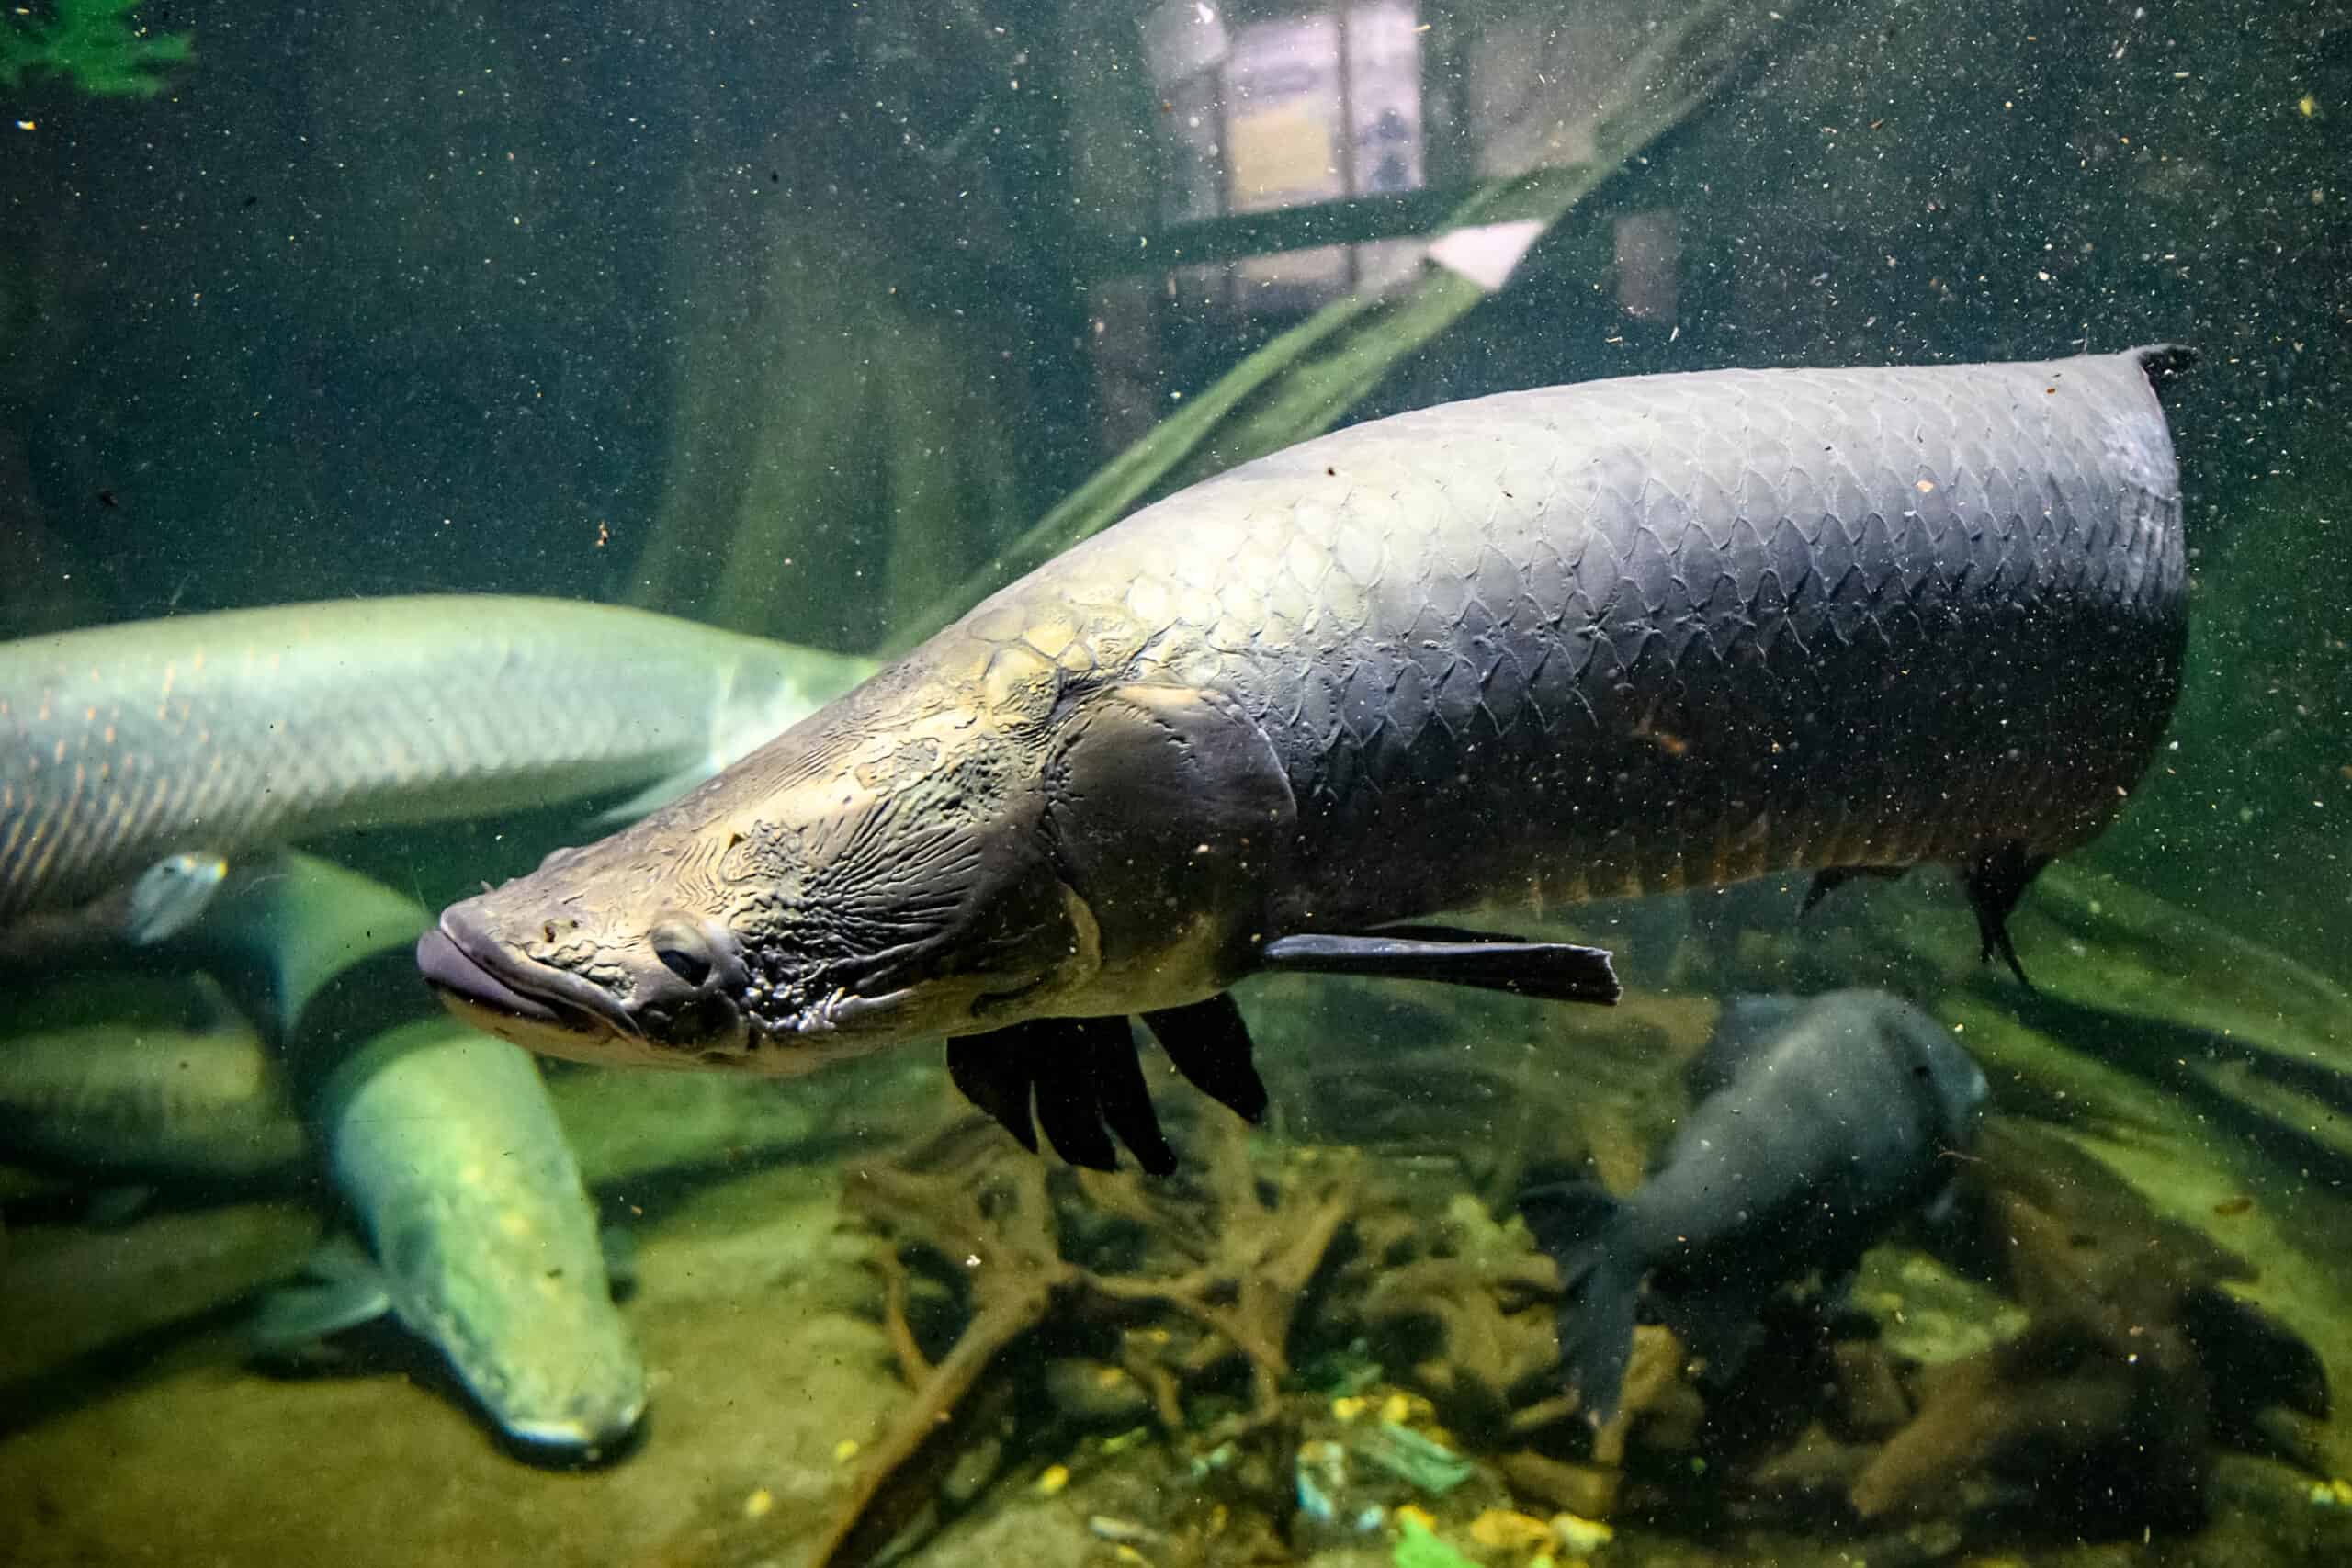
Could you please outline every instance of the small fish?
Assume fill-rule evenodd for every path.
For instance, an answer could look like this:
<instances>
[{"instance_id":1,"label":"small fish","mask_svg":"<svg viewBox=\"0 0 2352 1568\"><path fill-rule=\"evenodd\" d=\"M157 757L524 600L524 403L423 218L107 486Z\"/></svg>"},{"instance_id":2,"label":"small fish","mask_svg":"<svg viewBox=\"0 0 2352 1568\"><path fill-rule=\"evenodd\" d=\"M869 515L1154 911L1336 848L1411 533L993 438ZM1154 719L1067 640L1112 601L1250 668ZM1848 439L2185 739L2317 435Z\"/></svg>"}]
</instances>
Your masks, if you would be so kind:
<instances>
[{"instance_id":1,"label":"small fish","mask_svg":"<svg viewBox=\"0 0 2352 1568\"><path fill-rule=\"evenodd\" d=\"M26 967L55 961L71 961L88 955L157 946L189 931L213 901L228 874L229 862L210 852L185 851L164 855L126 884L74 908L33 912L0 927L0 964Z\"/></svg>"},{"instance_id":2,"label":"small fish","mask_svg":"<svg viewBox=\"0 0 2352 1568\"><path fill-rule=\"evenodd\" d=\"M1621 1201L1591 1182L1531 1189L1520 1201L1537 1242L1558 1263L1564 1293L1558 1319L1564 1367L1595 1426L1615 1415L1645 1280L1649 1303L1717 1380L1734 1374L1750 1346L1757 1310L1779 1288L1815 1272L1835 1292L1887 1227L1929 1202L1951 1180L1950 1155L1968 1147L1988 1091L1984 1075L1951 1032L1916 1006L1882 992L1851 989L1812 998L1735 998L1692 1076L1699 1101L1648 1182Z\"/></svg>"}]
</instances>

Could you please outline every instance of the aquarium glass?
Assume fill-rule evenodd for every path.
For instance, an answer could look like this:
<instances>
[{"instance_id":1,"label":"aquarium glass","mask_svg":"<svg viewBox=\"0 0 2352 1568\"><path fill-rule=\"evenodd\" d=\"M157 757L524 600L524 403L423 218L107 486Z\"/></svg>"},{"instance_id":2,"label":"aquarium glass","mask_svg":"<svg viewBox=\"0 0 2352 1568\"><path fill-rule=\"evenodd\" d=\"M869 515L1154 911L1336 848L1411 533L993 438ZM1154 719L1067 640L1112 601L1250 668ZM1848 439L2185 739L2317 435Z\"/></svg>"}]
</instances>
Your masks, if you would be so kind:
<instances>
[{"instance_id":1,"label":"aquarium glass","mask_svg":"<svg viewBox=\"0 0 2352 1568\"><path fill-rule=\"evenodd\" d=\"M22 0L0 32L0 1562L1158 1568L2313 1565L2352 1561L2352 14L2308 0L867 0L785 5Z\"/></svg>"}]
</instances>

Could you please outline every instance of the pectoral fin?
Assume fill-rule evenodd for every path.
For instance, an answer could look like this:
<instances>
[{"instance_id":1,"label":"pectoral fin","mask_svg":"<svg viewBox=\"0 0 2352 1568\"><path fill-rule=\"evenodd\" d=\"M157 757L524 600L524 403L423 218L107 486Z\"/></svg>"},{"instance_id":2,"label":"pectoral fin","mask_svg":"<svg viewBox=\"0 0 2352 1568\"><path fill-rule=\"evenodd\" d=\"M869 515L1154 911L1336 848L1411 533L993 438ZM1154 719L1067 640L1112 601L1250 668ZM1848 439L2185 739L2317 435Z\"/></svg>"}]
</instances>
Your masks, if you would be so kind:
<instances>
[{"instance_id":1,"label":"pectoral fin","mask_svg":"<svg viewBox=\"0 0 2352 1568\"><path fill-rule=\"evenodd\" d=\"M1306 933L1278 938L1260 948L1260 966L1272 970L1429 981L1500 990L1542 999L1614 1004L1622 991L1606 950L1558 942L1530 942L1511 936L1442 926L1401 926L1363 934Z\"/></svg>"},{"instance_id":2,"label":"pectoral fin","mask_svg":"<svg viewBox=\"0 0 2352 1568\"><path fill-rule=\"evenodd\" d=\"M1268 1092L1252 1062L1254 1045L1238 1008L1228 995L1220 994L1199 1002L1143 1014L1143 1021L1187 1080L1252 1123L1261 1121L1269 1102Z\"/></svg>"},{"instance_id":3,"label":"pectoral fin","mask_svg":"<svg viewBox=\"0 0 2352 1568\"><path fill-rule=\"evenodd\" d=\"M1026 1149L1036 1151L1038 1125L1062 1158L1087 1168L1114 1169L1118 1165L1113 1134L1133 1152L1147 1173L1165 1175L1176 1168L1176 1156L1161 1133L1149 1100L1129 1024L1125 1018L1035 1020L981 1035L955 1038L947 1043L950 1078L971 1102L997 1121Z\"/></svg>"},{"instance_id":4,"label":"pectoral fin","mask_svg":"<svg viewBox=\"0 0 2352 1568\"><path fill-rule=\"evenodd\" d=\"M945 1052L951 1081L968 1101L1000 1123L1024 1148L1035 1154L1038 1146L1032 1113L1034 1070L1024 1035L1035 1026L1022 1025L984 1034L950 1038Z\"/></svg>"},{"instance_id":5,"label":"pectoral fin","mask_svg":"<svg viewBox=\"0 0 2352 1568\"><path fill-rule=\"evenodd\" d=\"M344 1235L322 1243L306 1265L300 1277L263 1294L244 1328L249 1351L264 1359L288 1363L316 1361L327 1356L320 1344L331 1337L384 1316L392 1310L390 1291L380 1269L356 1241Z\"/></svg>"},{"instance_id":6,"label":"pectoral fin","mask_svg":"<svg viewBox=\"0 0 2352 1568\"><path fill-rule=\"evenodd\" d=\"M716 756L700 758L672 773L650 783L627 797L605 806L589 815L585 826L597 832L615 832L675 800L717 774L721 764Z\"/></svg>"}]
</instances>

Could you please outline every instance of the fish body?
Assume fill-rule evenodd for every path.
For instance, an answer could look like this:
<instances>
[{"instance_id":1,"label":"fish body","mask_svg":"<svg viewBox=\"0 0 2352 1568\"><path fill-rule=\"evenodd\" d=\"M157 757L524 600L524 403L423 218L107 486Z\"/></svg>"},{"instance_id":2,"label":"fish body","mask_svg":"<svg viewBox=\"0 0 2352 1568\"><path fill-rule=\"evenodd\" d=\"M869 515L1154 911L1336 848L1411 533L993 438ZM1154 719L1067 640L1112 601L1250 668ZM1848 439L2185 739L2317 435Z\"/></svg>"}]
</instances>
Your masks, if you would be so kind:
<instances>
[{"instance_id":1,"label":"fish body","mask_svg":"<svg viewBox=\"0 0 2352 1568\"><path fill-rule=\"evenodd\" d=\"M1167 1168L1125 1023L1140 1015L1189 1077L1247 1115L1265 1102L1227 987L1261 969L1333 970L1482 985L1577 1000L1614 998L1605 953L1419 921L1443 911L1657 891L1809 866L1825 879L1942 861L1961 867L1988 951L2007 949L2003 920L2039 868L2101 830L2136 784L2175 705L2188 600L2178 476L2156 386L2188 357L2161 347L2036 364L1678 374L1504 394L1360 424L1244 466L1155 503L1005 589L899 662L714 780L631 828L446 912L417 950L423 970L466 1015L533 1048L591 1058L790 1073L857 1051L945 1034L955 1079L1017 1134L1091 1165L1114 1159L1107 1127L1151 1168Z\"/></svg>"},{"instance_id":2,"label":"fish body","mask_svg":"<svg viewBox=\"0 0 2352 1568\"><path fill-rule=\"evenodd\" d=\"M308 1154L308 1140L275 1064L255 1031L236 1024L199 1030L162 1021L75 1026L0 1038L0 1162L94 1178L213 1182L234 1187L292 1177Z\"/></svg>"},{"instance_id":3,"label":"fish body","mask_svg":"<svg viewBox=\"0 0 2352 1568\"><path fill-rule=\"evenodd\" d=\"M1883 992L1855 990L1730 1009L1693 1081L1704 1092L1648 1182L1620 1201L1590 1182L1541 1188L1521 1196L1532 1231L1562 1271L1562 1361L1596 1424L1616 1409L1645 1282L1657 1312L1720 1377L1737 1370L1758 1306L1781 1287L1815 1271L1838 1289L1872 1243L1949 1185L1952 1156L1967 1152L1988 1089L1983 1073L1949 1031L1917 1007Z\"/></svg>"},{"instance_id":4,"label":"fish body","mask_svg":"<svg viewBox=\"0 0 2352 1568\"><path fill-rule=\"evenodd\" d=\"M0 643L0 929L30 914L80 908L187 852L220 854L358 825L418 823L626 790L682 791L839 693L871 669L863 661L755 639L632 609L527 597L442 595L367 599L233 611L85 628Z\"/></svg>"},{"instance_id":5,"label":"fish body","mask_svg":"<svg viewBox=\"0 0 2352 1568\"><path fill-rule=\"evenodd\" d=\"M361 1292L435 1348L501 1431L528 1457L577 1463L607 1459L633 1434L647 1406L646 1373L615 1303L595 1216L532 1058L515 1048L430 1018L387 1031L353 1055L325 1086L314 1116L336 1186L351 1210L375 1264Z\"/></svg>"},{"instance_id":6,"label":"fish body","mask_svg":"<svg viewBox=\"0 0 2352 1568\"><path fill-rule=\"evenodd\" d=\"M212 1142L242 1131L301 1143L322 1166L365 1247L329 1248L329 1279L277 1293L265 1307L255 1337L278 1348L387 1314L434 1349L512 1449L531 1461L570 1465L615 1458L642 1418L647 1393L642 1362L614 1301L594 1211L535 1060L510 1045L455 1027L416 986L406 953L427 917L414 902L340 866L295 851L277 850L245 859L219 889L208 917L184 942L250 1018L268 1045L251 1095L239 1099L230 1074L209 1073L216 1088L180 1119L188 1143L209 1120ZM150 1098L128 1094L116 1105L123 1136L133 1137ZM58 1101L88 1098L57 1061ZM9 1052L21 1042L0 1040L0 1083ZM22 1135L59 1137L30 1124Z\"/></svg>"}]
</instances>

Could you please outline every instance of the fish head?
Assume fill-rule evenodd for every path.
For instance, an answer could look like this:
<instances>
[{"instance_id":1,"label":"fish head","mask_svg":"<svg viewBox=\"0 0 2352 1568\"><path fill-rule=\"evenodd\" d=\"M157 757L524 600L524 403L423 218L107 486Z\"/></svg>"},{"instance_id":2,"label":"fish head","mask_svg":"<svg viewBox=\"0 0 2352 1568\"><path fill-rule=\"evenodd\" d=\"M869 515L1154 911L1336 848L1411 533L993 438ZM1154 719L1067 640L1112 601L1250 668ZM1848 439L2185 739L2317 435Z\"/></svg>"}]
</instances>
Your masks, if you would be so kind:
<instances>
[{"instance_id":1,"label":"fish head","mask_svg":"<svg viewBox=\"0 0 2352 1568\"><path fill-rule=\"evenodd\" d=\"M934 652L886 671L670 807L596 844L556 852L534 873L450 908L418 944L419 965L454 1010L478 1026L543 1054L597 1061L792 1073L897 1043L989 1032L1035 1018L1128 1014L1199 999L1232 983L1261 931L1272 857L1295 819L1287 784L1262 733L1229 705L1195 691L1044 678L1004 682L984 649L953 680Z\"/></svg>"},{"instance_id":2,"label":"fish head","mask_svg":"<svg viewBox=\"0 0 2352 1568\"><path fill-rule=\"evenodd\" d=\"M1980 1066L1951 1030L1916 1004L1882 997L1881 1038L1894 1059L1910 1074L1917 1102L1927 1109L1935 1130L1944 1141L1962 1147L1972 1141L1975 1126L1990 1098L1990 1084Z\"/></svg>"},{"instance_id":3,"label":"fish head","mask_svg":"<svg viewBox=\"0 0 2352 1568\"><path fill-rule=\"evenodd\" d=\"M479 1027L544 1054L606 1063L716 1067L788 1075L893 1043L995 1026L973 1021L1042 1003L1084 982L1095 961L1095 932L1082 903L1055 874L1039 829L1040 790L1019 748L908 726L885 751L814 734L781 752L764 750L670 807L596 844L554 852L534 873L448 908L418 945L419 965L453 1010Z\"/></svg>"}]
</instances>

